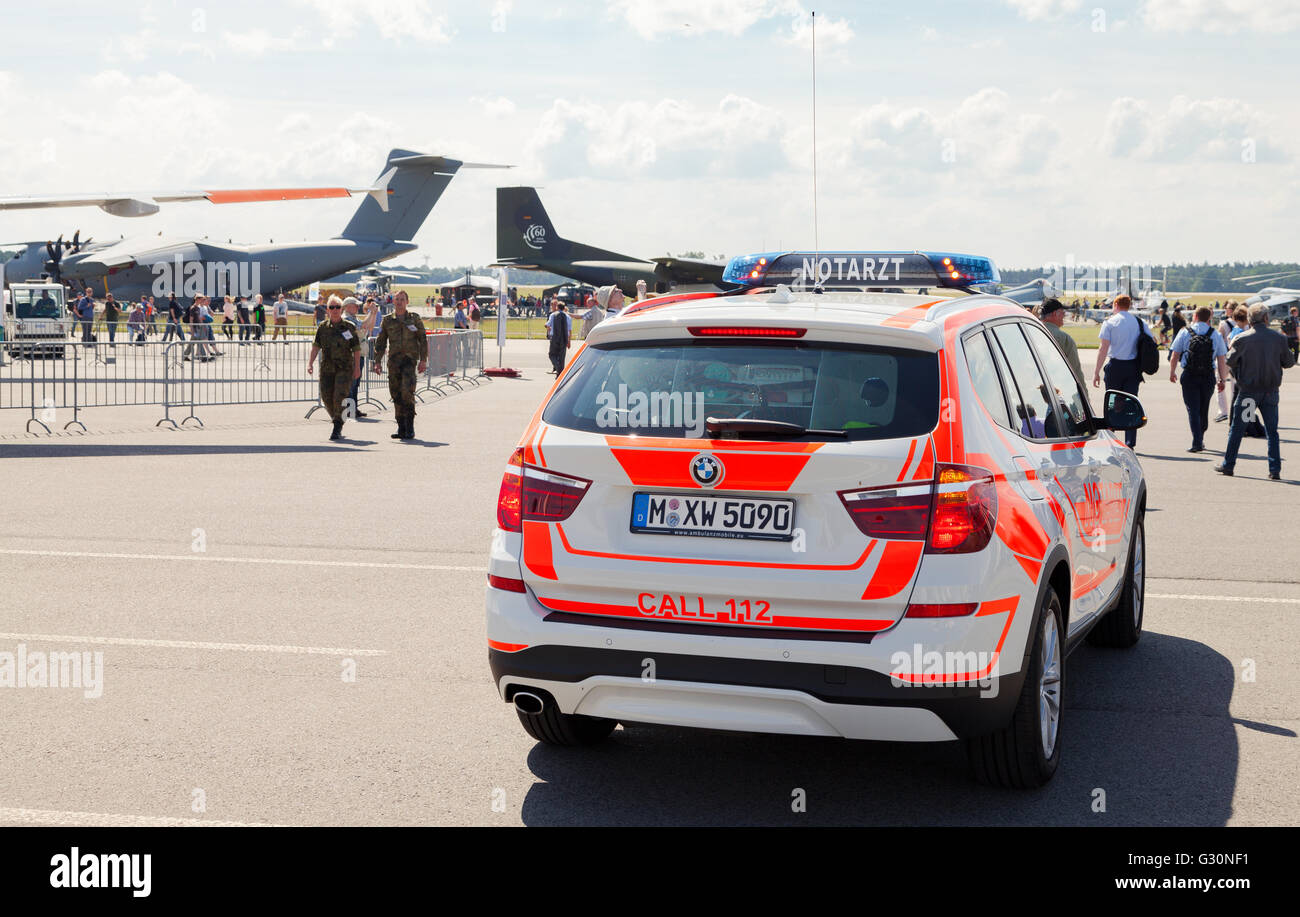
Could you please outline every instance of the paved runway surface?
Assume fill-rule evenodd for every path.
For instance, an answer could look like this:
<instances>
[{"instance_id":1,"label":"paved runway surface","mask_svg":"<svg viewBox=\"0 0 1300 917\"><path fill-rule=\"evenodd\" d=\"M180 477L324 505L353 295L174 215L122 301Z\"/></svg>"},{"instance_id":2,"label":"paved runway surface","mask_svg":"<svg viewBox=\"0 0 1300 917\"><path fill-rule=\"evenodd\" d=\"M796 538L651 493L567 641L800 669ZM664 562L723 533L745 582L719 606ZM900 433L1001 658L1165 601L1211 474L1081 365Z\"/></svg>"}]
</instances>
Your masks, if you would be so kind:
<instances>
[{"instance_id":1,"label":"paved runway surface","mask_svg":"<svg viewBox=\"0 0 1300 917\"><path fill-rule=\"evenodd\" d=\"M0 652L101 651L104 670L101 697L73 689L0 688L0 824L1168 824L1295 824L1300 821L1297 617L1300 613L1300 371L1289 372L1282 403L1284 483L1266 481L1262 441L1248 440L1234 480L1214 475L1215 452L1192 456L1179 388L1159 374L1141 388L1150 419L1137 448L1150 481L1146 633L1134 651L1081 648L1068 661L1063 767L1049 787L1035 794L992 790L971 783L958 745L911 746L633 726L594 750L564 751L533 744L495 693L487 667L483 613L484 565L503 463L548 384L543 342L511 341L505 362L526 369L526 379L498 381L421 407L414 445L390 441L391 411L347 426L345 444L329 444L323 412L304 422L302 405L206 409L203 430L153 429L157 410L109 408L85 412L89 435L28 437L19 411L0 411ZM1207 444L1221 450L1227 424L1212 424ZM795 788L807 793L807 813L790 812ZM1105 812L1093 811L1098 788L1105 791Z\"/></svg>"}]
</instances>

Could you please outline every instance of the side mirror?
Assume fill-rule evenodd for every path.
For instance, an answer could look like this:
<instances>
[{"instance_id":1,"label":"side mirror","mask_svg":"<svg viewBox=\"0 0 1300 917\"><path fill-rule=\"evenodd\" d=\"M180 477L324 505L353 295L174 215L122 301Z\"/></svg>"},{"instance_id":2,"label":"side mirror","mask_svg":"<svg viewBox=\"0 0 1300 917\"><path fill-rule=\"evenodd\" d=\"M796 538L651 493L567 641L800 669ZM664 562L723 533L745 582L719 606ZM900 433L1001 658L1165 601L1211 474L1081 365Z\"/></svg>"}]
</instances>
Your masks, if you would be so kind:
<instances>
[{"instance_id":1,"label":"side mirror","mask_svg":"<svg viewBox=\"0 0 1300 917\"><path fill-rule=\"evenodd\" d=\"M1105 429L1118 430L1134 430L1145 426L1147 419L1145 412L1138 398L1128 393L1117 390L1106 390L1104 398L1103 424Z\"/></svg>"}]
</instances>

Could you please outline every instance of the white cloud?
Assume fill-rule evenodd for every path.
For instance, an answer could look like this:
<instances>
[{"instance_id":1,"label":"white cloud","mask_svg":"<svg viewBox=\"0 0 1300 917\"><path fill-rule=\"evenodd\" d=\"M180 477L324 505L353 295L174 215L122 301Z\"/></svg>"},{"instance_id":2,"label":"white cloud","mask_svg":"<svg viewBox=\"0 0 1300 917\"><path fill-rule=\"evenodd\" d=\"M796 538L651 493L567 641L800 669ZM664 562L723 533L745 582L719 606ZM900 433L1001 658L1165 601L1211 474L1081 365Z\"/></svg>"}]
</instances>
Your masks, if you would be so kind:
<instances>
[{"instance_id":1,"label":"white cloud","mask_svg":"<svg viewBox=\"0 0 1300 917\"><path fill-rule=\"evenodd\" d=\"M1143 23L1154 30L1183 32L1196 30L1213 33L1234 33L1242 30L1270 34L1290 32L1300 27L1300 4L1293 0L1146 0L1141 12Z\"/></svg>"},{"instance_id":2,"label":"white cloud","mask_svg":"<svg viewBox=\"0 0 1300 917\"><path fill-rule=\"evenodd\" d=\"M809 10L798 0L657 0L651 3L644 0L610 0L609 11L612 16L624 18L640 37L650 41L668 34L680 36L703 35L716 32L736 37L761 21L784 17L790 21L786 40L803 44L807 42L810 29ZM828 47L843 44L852 38L853 31L846 21L827 17L818 19L818 36Z\"/></svg>"},{"instance_id":3,"label":"white cloud","mask_svg":"<svg viewBox=\"0 0 1300 917\"><path fill-rule=\"evenodd\" d=\"M866 110L852 123L852 143L839 153L874 168L890 167L904 171L941 172L974 167L984 174L1031 176L1040 172L1061 140L1059 131L1042 116L1018 111L1006 92L990 87L971 95L947 112L939 115L921 107L901 107L882 102Z\"/></svg>"},{"instance_id":4,"label":"white cloud","mask_svg":"<svg viewBox=\"0 0 1300 917\"><path fill-rule=\"evenodd\" d=\"M1100 141L1102 151L1112 156L1163 162L1200 161L1241 162L1244 147L1248 146L1255 162L1279 162L1290 158L1288 150L1275 136L1268 117L1237 99L1191 99L1185 96L1176 96L1165 111L1156 113L1148 103L1129 97L1117 98L1110 107Z\"/></svg>"},{"instance_id":5,"label":"white cloud","mask_svg":"<svg viewBox=\"0 0 1300 917\"><path fill-rule=\"evenodd\" d=\"M297 4L314 10L322 20L326 30L325 45L332 46L337 40L350 38L366 23L378 30L381 38L398 41L408 39L416 42L440 44L449 42L451 37L446 13L436 10L431 0L294 0Z\"/></svg>"},{"instance_id":6,"label":"white cloud","mask_svg":"<svg viewBox=\"0 0 1300 917\"><path fill-rule=\"evenodd\" d=\"M275 35L265 29L256 27L244 32L223 31L222 36L222 44L223 48L238 55L259 57L272 52L281 53L290 52L302 48L306 38L305 30L298 28L288 35Z\"/></svg>"},{"instance_id":7,"label":"white cloud","mask_svg":"<svg viewBox=\"0 0 1300 917\"><path fill-rule=\"evenodd\" d=\"M515 113L517 107L513 101L503 96L499 96L495 98L476 97L471 97L470 102L480 108L485 115L494 118L508 117Z\"/></svg>"},{"instance_id":8,"label":"white cloud","mask_svg":"<svg viewBox=\"0 0 1300 917\"><path fill-rule=\"evenodd\" d=\"M531 166L546 176L566 177L593 173L602 176L656 176L709 175L739 177L762 174L784 160L779 133L780 117L772 110L741 96L727 95L712 110L669 98L657 102L631 101L612 107L558 100L541 117L528 151L533 160Z\"/></svg>"},{"instance_id":9,"label":"white cloud","mask_svg":"<svg viewBox=\"0 0 1300 917\"><path fill-rule=\"evenodd\" d=\"M1014 8L1022 18L1032 21L1054 19L1079 10L1082 6L1082 0L1004 0L1007 4Z\"/></svg>"}]
</instances>

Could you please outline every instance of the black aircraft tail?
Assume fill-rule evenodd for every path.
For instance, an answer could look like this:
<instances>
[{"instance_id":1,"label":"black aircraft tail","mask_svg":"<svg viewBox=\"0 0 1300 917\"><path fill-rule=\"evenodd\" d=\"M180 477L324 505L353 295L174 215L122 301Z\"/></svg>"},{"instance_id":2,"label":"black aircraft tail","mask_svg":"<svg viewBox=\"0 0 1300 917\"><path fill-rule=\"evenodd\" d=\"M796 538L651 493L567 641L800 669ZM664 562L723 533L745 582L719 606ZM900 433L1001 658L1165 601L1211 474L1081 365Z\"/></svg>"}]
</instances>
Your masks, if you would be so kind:
<instances>
[{"instance_id":1,"label":"black aircraft tail","mask_svg":"<svg viewBox=\"0 0 1300 917\"><path fill-rule=\"evenodd\" d=\"M541 262L622 261L635 262L639 259L565 239L556 232L534 187L514 186L497 188L497 259L498 263L526 266Z\"/></svg>"},{"instance_id":2,"label":"black aircraft tail","mask_svg":"<svg viewBox=\"0 0 1300 917\"><path fill-rule=\"evenodd\" d=\"M390 152L383 170L356 212L341 234L342 238L370 241L412 240L463 162L453 159L397 149Z\"/></svg>"}]
</instances>

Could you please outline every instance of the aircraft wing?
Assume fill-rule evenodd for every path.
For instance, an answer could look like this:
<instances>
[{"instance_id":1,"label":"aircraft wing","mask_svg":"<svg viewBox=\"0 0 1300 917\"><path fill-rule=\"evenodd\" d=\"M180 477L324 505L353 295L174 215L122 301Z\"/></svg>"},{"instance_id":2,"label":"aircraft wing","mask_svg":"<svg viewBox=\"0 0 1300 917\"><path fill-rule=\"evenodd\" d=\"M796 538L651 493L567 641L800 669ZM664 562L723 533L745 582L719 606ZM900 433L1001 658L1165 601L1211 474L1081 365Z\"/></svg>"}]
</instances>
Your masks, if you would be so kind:
<instances>
[{"instance_id":1,"label":"aircraft wing","mask_svg":"<svg viewBox=\"0 0 1300 917\"><path fill-rule=\"evenodd\" d=\"M724 263L663 256L649 259L668 271L675 282L692 283L711 283L720 284L726 267Z\"/></svg>"},{"instance_id":2,"label":"aircraft wing","mask_svg":"<svg viewBox=\"0 0 1300 917\"><path fill-rule=\"evenodd\" d=\"M389 193L386 182L382 181L373 186L365 188L332 187L175 191L154 192L0 196L0 211L9 210L96 206L112 215L123 217L140 217L156 214L162 204L206 200L215 204L270 202L349 197L355 194L370 194L386 211Z\"/></svg>"}]
</instances>

